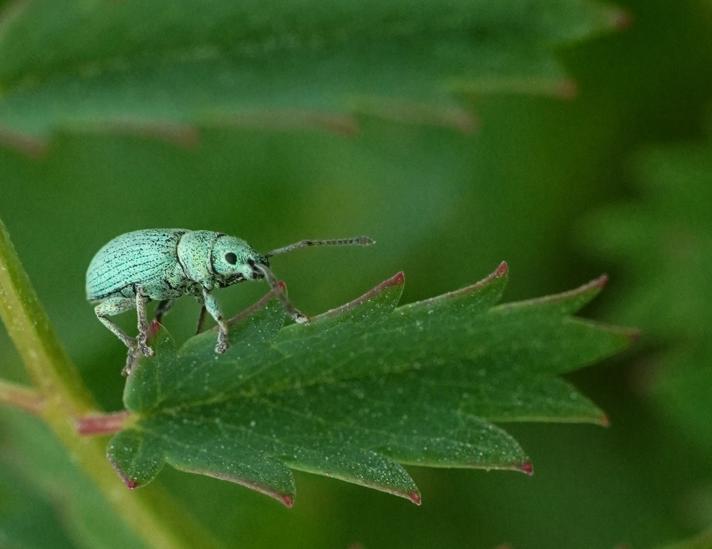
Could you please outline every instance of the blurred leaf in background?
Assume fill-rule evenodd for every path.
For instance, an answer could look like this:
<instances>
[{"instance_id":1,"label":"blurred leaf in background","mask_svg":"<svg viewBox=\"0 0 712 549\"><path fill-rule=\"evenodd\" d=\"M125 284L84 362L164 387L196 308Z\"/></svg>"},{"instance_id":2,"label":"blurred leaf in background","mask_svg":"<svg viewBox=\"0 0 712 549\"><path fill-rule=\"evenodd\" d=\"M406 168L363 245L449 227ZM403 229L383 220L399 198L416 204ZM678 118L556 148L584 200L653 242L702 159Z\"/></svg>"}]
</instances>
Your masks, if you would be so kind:
<instances>
[{"instance_id":1,"label":"blurred leaf in background","mask_svg":"<svg viewBox=\"0 0 712 549\"><path fill-rule=\"evenodd\" d=\"M606 208L594 215L587 225L587 239L597 252L620 266L625 283L616 302L610 305L610 314L617 318L624 318L644 328L649 354L641 359L639 375L640 390L652 393L669 423L680 430L689 442L691 449L709 457L712 453L712 400L709 395L712 384L712 341L709 336L712 323L712 285L710 281L712 270L712 142L682 144L646 150L638 155L634 164L637 200ZM712 490L705 496L702 490L712 488L709 466L699 473L699 485L687 495L689 523L712 522Z\"/></svg>"},{"instance_id":2,"label":"blurred leaf in background","mask_svg":"<svg viewBox=\"0 0 712 549\"><path fill-rule=\"evenodd\" d=\"M0 27L0 123L8 143L29 146L34 139L46 139L54 129L113 129L157 134L180 141L190 139L191 124L238 125L245 115L256 116L258 123L289 124L290 117L295 122L351 127L351 121L333 115L368 112L409 120L439 123L467 129L472 125L469 113L454 100L453 94L508 91L565 94L568 84L551 54L551 44L574 40L622 23L622 12L587 0L426 1L356 2L345 0L325 3L315 1L268 4L252 0L243 2L170 0L107 2L103 0L39 0L18 5L7 14Z\"/></svg>"}]
</instances>

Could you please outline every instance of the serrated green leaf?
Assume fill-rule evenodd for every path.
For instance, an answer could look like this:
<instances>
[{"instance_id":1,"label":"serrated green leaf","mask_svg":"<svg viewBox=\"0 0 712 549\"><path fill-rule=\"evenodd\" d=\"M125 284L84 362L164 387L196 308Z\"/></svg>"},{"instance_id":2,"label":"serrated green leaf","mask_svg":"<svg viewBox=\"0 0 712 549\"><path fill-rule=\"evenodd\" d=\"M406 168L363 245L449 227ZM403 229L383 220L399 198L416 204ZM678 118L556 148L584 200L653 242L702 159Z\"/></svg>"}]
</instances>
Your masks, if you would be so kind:
<instances>
[{"instance_id":1,"label":"serrated green leaf","mask_svg":"<svg viewBox=\"0 0 712 549\"><path fill-rule=\"evenodd\" d=\"M185 125L255 123L246 116L258 115L257 123L351 125L338 115L360 111L406 119L467 127L472 122L453 94L492 91L566 94L567 84L551 52L551 46L607 29L621 22L621 12L586 0L427 1L414 4L408 2L296 1L275 3L214 0L197 3L182 0L126 1L111 3L101 0L36 0L19 3L6 11L0 26L0 127L7 133L43 138L56 129L108 129L151 133L179 139L193 139Z\"/></svg>"},{"instance_id":2,"label":"serrated green leaf","mask_svg":"<svg viewBox=\"0 0 712 549\"><path fill-rule=\"evenodd\" d=\"M309 324L281 327L284 314L278 302L266 299L232 328L230 351L219 357L214 354L214 330L194 337L177 350L169 335L162 334L155 358L142 361L128 379L124 397L126 406L135 416L128 429L116 435L109 445L109 458L129 486L145 485L158 473L163 461L183 470L235 481L291 504L296 490L289 468L329 476L402 496L419 504L420 492L401 464L531 471L529 459L516 441L492 421L572 421L600 423L607 421L598 408L556 375L616 353L630 342L629 331L594 324L569 316L600 290L600 280L558 296L496 307L506 281L507 269L504 262L492 275L468 288L418 303L396 307L402 291L403 274L396 275L349 304L315 317Z\"/></svg>"}]
</instances>

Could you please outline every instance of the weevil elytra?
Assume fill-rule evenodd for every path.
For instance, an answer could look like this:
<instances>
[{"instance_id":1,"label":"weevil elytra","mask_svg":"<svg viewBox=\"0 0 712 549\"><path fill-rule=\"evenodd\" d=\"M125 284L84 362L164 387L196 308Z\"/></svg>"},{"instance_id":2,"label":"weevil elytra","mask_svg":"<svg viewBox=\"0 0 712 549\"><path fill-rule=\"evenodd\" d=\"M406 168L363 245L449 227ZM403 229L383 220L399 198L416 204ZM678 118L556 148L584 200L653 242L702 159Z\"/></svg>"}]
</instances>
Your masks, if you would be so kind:
<instances>
[{"instance_id":1,"label":"weevil elytra","mask_svg":"<svg viewBox=\"0 0 712 549\"><path fill-rule=\"evenodd\" d=\"M199 326L206 310L219 326L215 353L224 353L228 347L228 326L213 293L215 289L229 286L245 281L263 279L274 289L287 314L301 324L309 319L291 304L284 292L279 289L278 281L270 269L269 258L304 247L319 245L371 245L375 241L365 236L340 239L304 240L262 254L257 252L245 241L236 237L213 231L178 229L146 229L123 234L113 239L100 249L91 261L86 274L86 298L95 305L96 317L129 348L126 363L122 373L128 375L140 355L153 356L153 351L147 343L149 327L146 309L147 302L154 300L159 302L156 312L156 320L160 321L175 299L187 295L194 295L202 305ZM108 318L135 308L138 321L138 335L133 339Z\"/></svg>"}]
</instances>

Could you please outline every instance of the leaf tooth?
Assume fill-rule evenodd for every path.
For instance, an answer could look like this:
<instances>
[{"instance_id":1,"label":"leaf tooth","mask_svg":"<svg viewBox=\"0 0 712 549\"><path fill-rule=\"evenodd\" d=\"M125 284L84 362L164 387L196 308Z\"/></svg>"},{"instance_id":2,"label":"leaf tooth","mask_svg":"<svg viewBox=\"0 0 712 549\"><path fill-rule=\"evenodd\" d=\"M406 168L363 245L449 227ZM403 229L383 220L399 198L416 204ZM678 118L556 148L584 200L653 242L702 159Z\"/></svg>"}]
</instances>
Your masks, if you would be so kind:
<instances>
[{"instance_id":1,"label":"leaf tooth","mask_svg":"<svg viewBox=\"0 0 712 549\"><path fill-rule=\"evenodd\" d=\"M494 278L499 278L506 277L508 274L509 269L508 264L505 260L501 261L494 273Z\"/></svg>"},{"instance_id":2,"label":"leaf tooth","mask_svg":"<svg viewBox=\"0 0 712 549\"><path fill-rule=\"evenodd\" d=\"M443 99L436 105L399 99L388 99L381 97L364 97L356 99L356 107L358 112L387 119L406 123L437 126L454 129L466 134L471 133L479 128L479 121L476 115L462 106Z\"/></svg>"},{"instance_id":3,"label":"leaf tooth","mask_svg":"<svg viewBox=\"0 0 712 549\"><path fill-rule=\"evenodd\" d=\"M634 16L630 11L616 6L611 6L606 9L606 22L612 29L619 30L624 30L630 27L634 21Z\"/></svg>"},{"instance_id":4,"label":"leaf tooth","mask_svg":"<svg viewBox=\"0 0 712 549\"><path fill-rule=\"evenodd\" d=\"M82 133L91 135L104 133L122 136L128 136L149 139L154 139L186 149L192 149L198 146L200 137L199 131L197 127L185 124L155 120L108 120L101 122L94 122L90 124L72 125L71 130L76 133Z\"/></svg>"},{"instance_id":5,"label":"leaf tooth","mask_svg":"<svg viewBox=\"0 0 712 549\"><path fill-rule=\"evenodd\" d=\"M135 429L128 429L119 433L112 438L107 448L107 458L115 471L127 487L132 490L149 483L156 477L163 467L165 462L162 454L162 450L157 440L153 437Z\"/></svg>"},{"instance_id":6,"label":"leaf tooth","mask_svg":"<svg viewBox=\"0 0 712 549\"><path fill-rule=\"evenodd\" d=\"M294 504L294 495L285 494L281 496L282 502L287 508L292 508Z\"/></svg>"},{"instance_id":7,"label":"leaf tooth","mask_svg":"<svg viewBox=\"0 0 712 549\"><path fill-rule=\"evenodd\" d=\"M246 129L271 130L284 130L305 129L323 131L348 137L358 134L360 130L359 122L354 115L346 113L336 113L313 110L289 109L284 110L272 109L265 109L260 111L237 113L233 114L223 113L206 121L206 125L213 127L224 127Z\"/></svg>"},{"instance_id":8,"label":"leaf tooth","mask_svg":"<svg viewBox=\"0 0 712 549\"><path fill-rule=\"evenodd\" d=\"M422 502L422 498L420 493L418 489L409 493L408 497L415 505L420 506Z\"/></svg>"},{"instance_id":9,"label":"leaf tooth","mask_svg":"<svg viewBox=\"0 0 712 549\"><path fill-rule=\"evenodd\" d=\"M483 304L483 308L490 306L497 302L500 298L508 278L509 267L506 261L501 261L497 268L485 278L471 285L431 298L399 307L399 311L413 311L419 309L429 308L461 299L481 295L483 291L488 289L493 290L491 297Z\"/></svg>"},{"instance_id":10,"label":"leaf tooth","mask_svg":"<svg viewBox=\"0 0 712 549\"><path fill-rule=\"evenodd\" d=\"M371 449L365 449L354 447L331 448L327 446L310 455L302 455L299 460L288 460L287 464L293 469L329 477L373 489L409 500L416 505L420 504L420 492L415 482L405 468L398 461Z\"/></svg>"},{"instance_id":11,"label":"leaf tooth","mask_svg":"<svg viewBox=\"0 0 712 549\"><path fill-rule=\"evenodd\" d=\"M294 505L295 492L284 492L276 490L266 483L261 483L242 477L230 474L207 469L197 468L177 464L170 461L168 462L177 469L186 472L203 475L209 477L234 483L272 498L289 508Z\"/></svg>"},{"instance_id":12,"label":"leaf tooth","mask_svg":"<svg viewBox=\"0 0 712 549\"><path fill-rule=\"evenodd\" d=\"M518 465L517 469L519 470L528 476L532 476L534 473L533 465L530 459Z\"/></svg>"},{"instance_id":13,"label":"leaf tooth","mask_svg":"<svg viewBox=\"0 0 712 549\"><path fill-rule=\"evenodd\" d=\"M48 148L48 142L43 138L36 136L11 130L0 126L0 147L6 147L12 149L33 159L38 159L43 157L47 154Z\"/></svg>"},{"instance_id":14,"label":"leaf tooth","mask_svg":"<svg viewBox=\"0 0 712 549\"><path fill-rule=\"evenodd\" d=\"M543 297L510 303L498 306L496 309L501 311L518 309L532 307L537 307L541 309L551 308L559 314L564 315L573 314L582 308L596 297L608 282L608 275L604 274L575 289Z\"/></svg>"},{"instance_id":15,"label":"leaf tooth","mask_svg":"<svg viewBox=\"0 0 712 549\"><path fill-rule=\"evenodd\" d=\"M568 100L574 99L578 93L578 86L576 81L566 77L546 78L514 77L513 78L503 77L501 78L482 78L474 80L460 80L452 82L452 88L464 96L472 100L485 95L493 95L504 92L517 94L550 97L557 99Z\"/></svg>"},{"instance_id":16,"label":"leaf tooth","mask_svg":"<svg viewBox=\"0 0 712 549\"><path fill-rule=\"evenodd\" d=\"M293 506L296 489L293 473L282 462L266 453L243 444L242 441L227 437L207 428L190 431L184 440L172 440L164 449L166 463L179 470L206 476L235 483L270 497L288 507ZM181 429L188 428L185 424L181 424Z\"/></svg>"},{"instance_id":17,"label":"leaf tooth","mask_svg":"<svg viewBox=\"0 0 712 549\"><path fill-rule=\"evenodd\" d=\"M379 298L386 304L393 304L394 307L400 298L405 280L405 276L402 271L385 280L359 297L348 303L339 307L332 309L312 318L310 324L323 320L338 317L350 312L366 304Z\"/></svg>"}]
</instances>

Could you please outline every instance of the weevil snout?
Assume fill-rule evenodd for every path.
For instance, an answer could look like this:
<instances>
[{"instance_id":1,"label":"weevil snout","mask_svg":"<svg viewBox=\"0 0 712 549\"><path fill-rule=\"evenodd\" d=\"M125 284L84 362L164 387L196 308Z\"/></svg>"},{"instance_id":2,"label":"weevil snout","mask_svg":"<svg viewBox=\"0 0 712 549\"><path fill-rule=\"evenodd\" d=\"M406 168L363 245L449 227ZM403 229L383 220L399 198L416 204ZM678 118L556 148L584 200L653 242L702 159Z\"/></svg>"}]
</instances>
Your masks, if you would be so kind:
<instances>
[{"instance_id":1,"label":"weevil snout","mask_svg":"<svg viewBox=\"0 0 712 549\"><path fill-rule=\"evenodd\" d=\"M250 267L252 271L251 274L253 280L263 279L265 276L264 271L259 266L269 267L269 262L267 258L263 257L258 257L256 258L249 258L247 262Z\"/></svg>"}]
</instances>

